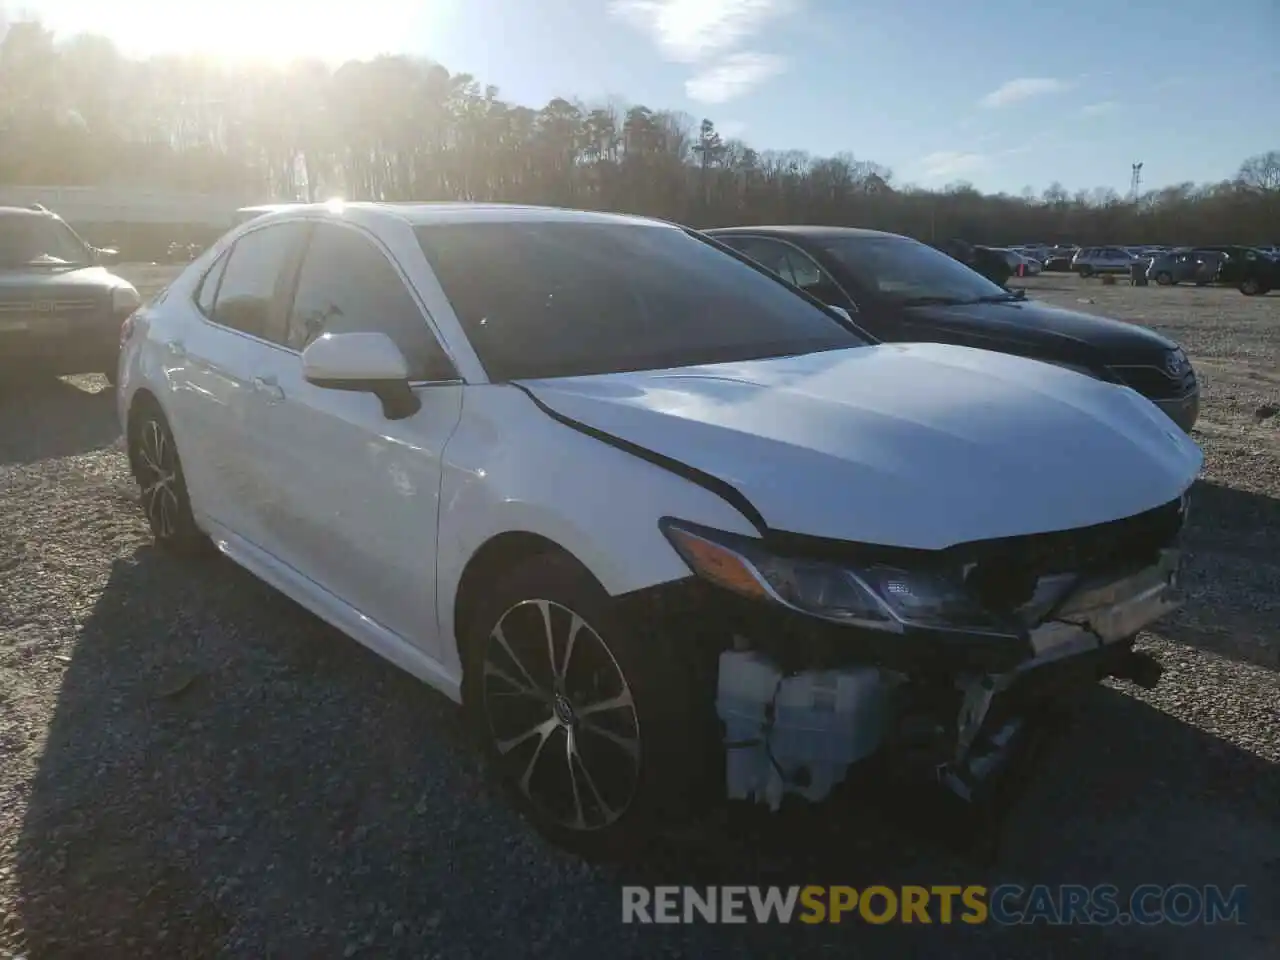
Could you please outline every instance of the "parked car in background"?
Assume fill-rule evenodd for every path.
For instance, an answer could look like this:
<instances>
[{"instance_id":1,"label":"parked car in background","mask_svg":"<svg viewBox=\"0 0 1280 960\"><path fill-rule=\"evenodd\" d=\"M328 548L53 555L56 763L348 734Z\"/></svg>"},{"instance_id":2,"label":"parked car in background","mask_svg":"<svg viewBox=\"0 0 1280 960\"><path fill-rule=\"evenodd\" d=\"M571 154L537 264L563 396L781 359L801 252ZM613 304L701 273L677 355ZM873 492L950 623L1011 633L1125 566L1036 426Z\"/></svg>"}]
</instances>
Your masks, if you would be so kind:
<instances>
[{"instance_id":1,"label":"parked car in background","mask_svg":"<svg viewBox=\"0 0 1280 960\"><path fill-rule=\"evenodd\" d=\"M52 374L101 373L114 383L122 321L142 302L137 291L130 283L105 269L116 259L116 252L89 245L59 217L45 209L0 207L0 365L11 370L33 370Z\"/></svg>"},{"instance_id":2,"label":"parked car in background","mask_svg":"<svg viewBox=\"0 0 1280 960\"><path fill-rule=\"evenodd\" d=\"M1014 274L1015 269L1008 250L981 245L975 245L960 239L952 239L941 244L938 249L993 282L1003 287Z\"/></svg>"},{"instance_id":3,"label":"parked car in background","mask_svg":"<svg viewBox=\"0 0 1280 960\"><path fill-rule=\"evenodd\" d=\"M1214 282L1235 287L1247 295L1264 294L1276 286L1275 260L1265 252L1257 248L1235 245L1218 245L1197 248L1219 254L1220 258Z\"/></svg>"},{"instance_id":4,"label":"parked car in background","mask_svg":"<svg viewBox=\"0 0 1280 960\"><path fill-rule=\"evenodd\" d=\"M1035 257L1009 249L1008 254L1009 263L1016 276L1032 276L1037 275L1043 271L1044 267L1043 263Z\"/></svg>"},{"instance_id":5,"label":"parked car in background","mask_svg":"<svg viewBox=\"0 0 1280 960\"><path fill-rule=\"evenodd\" d=\"M826 227L782 226L725 228L707 231L712 237L757 262L820 301L849 311L859 326L885 341L932 341L973 346L1021 355L1068 367L1107 381L1128 385L1151 400L1184 429L1190 431L1199 413L1199 388L1193 367L1178 344L1147 328L1030 301L996 285L941 252L909 238L876 231Z\"/></svg>"},{"instance_id":6,"label":"parked car in background","mask_svg":"<svg viewBox=\"0 0 1280 960\"><path fill-rule=\"evenodd\" d=\"M1062 253L1051 253L1045 261L1043 270L1046 272L1072 272L1073 268L1073 259L1076 251L1070 251Z\"/></svg>"},{"instance_id":7,"label":"parked car in background","mask_svg":"<svg viewBox=\"0 0 1280 960\"><path fill-rule=\"evenodd\" d=\"M785 793L822 800L855 764L874 759L976 802L1010 773L1046 699L1079 695L1107 675L1154 685L1160 665L1132 646L1137 632L1174 607L1187 494L1203 463L1199 448L1134 391L1020 357L941 344L877 344L836 312L712 240L670 224L620 216L505 205L302 206L252 220L219 241L126 326L118 401L131 465L155 540L164 548L195 548L206 541L328 622L461 704L516 806L550 839L581 852L638 848L652 832L703 803L732 797L777 807ZM962 277L991 286L935 251Z\"/></svg>"},{"instance_id":8,"label":"parked car in background","mask_svg":"<svg viewBox=\"0 0 1280 960\"><path fill-rule=\"evenodd\" d=\"M1073 256L1072 269L1082 277L1088 277L1096 274L1113 273L1129 273L1136 258L1123 247L1108 246L1106 247L1084 247Z\"/></svg>"},{"instance_id":9,"label":"parked car in background","mask_svg":"<svg viewBox=\"0 0 1280 960\"><path fill-rule=\"evenodd\" d=\"M1181 248L1153 257L1147 271L1148 279L1160 285L1165 286L1188 282L1201 286L1214 282L1223 255L1215 251L1192 248Z\"/></svg>"}]
</instances>

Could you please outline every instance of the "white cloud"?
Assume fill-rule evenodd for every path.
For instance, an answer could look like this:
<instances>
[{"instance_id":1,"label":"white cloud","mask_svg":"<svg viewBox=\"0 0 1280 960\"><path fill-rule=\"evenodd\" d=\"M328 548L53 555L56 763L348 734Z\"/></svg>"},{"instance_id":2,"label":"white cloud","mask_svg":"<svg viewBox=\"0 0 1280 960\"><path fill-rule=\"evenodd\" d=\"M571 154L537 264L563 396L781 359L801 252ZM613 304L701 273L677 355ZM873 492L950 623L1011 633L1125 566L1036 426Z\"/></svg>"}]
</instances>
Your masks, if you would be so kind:
<instances>
[{"instance_id":1,"label":"white cloud","mask_svg":"<svg viewBox=\"0 0 1280 960\"><path fill-rule=\"evenodd\" d=\"M747 51L729 54L721 61L689 78L685 84L686 94L693 100L714 104L723 103L742 95L763 82L781 73L785 68L785 61L779 56Z\"/></svg>"},{"instance_id":2,"label":"white cloud","mask_svg":"<svg viewBox=\"0 0 1280 960\"><path fill-rule=\"evenodd\" d=\"M1101 116L1112 113L1119 108L1119 104L1114 101L1103 101L1083 106L1080 110L1080 114L1085 117L1094 117Z\"/></svg>"},{"instance_id":3,"label":"white cloud","mask_svg":"<svg viewBox=\"0 0 1280 960\"><path fill-rule=\"evenodd\" d=\"M1009 81L987 94L979 101L982 106L989 108L1000 108L1034 98L1065 91L1071 88L1072 83L1054 78L1018 78Z\"/></svg>"},{"instance_id":4,"label":"white cloud","mask_svg":"<svg viewBox=\"0 0 1280 960\"><path fill-rule=\"evenodd\" d=\"M779 56L742 49L772 21L797 9L803 0L611 0L610 9L614 16L649 36L665 59L699 67L685 83L686 94L692 99L708 103L722 103L741 95L766 80L784 71L787 62Z\"/></svg>"},{"instance_id":5,"label":"white cloud","mask_svg":"<svg viewBox=\"0 0 1280 960\"><path fill-rule=\"evenodd\" d=\"M610 7L615 16L649 34L667 58L676 62L695 63L732 50L754 35L770 21L793 9L793 0L612 0Z\"/></svg>"},{"instance_id":6,"label":"white cloud","mask_svg":"<svg viewBox=\"0 0 1280 960\"><path fill-rule=\"evenodd\" d=\"M938 151L925 156L920 162L919 166L924 176L930 180L945 180L974 173L986 166L989 159L985 154L975 152L955 151Z\"/></svg>"}]
</instances>

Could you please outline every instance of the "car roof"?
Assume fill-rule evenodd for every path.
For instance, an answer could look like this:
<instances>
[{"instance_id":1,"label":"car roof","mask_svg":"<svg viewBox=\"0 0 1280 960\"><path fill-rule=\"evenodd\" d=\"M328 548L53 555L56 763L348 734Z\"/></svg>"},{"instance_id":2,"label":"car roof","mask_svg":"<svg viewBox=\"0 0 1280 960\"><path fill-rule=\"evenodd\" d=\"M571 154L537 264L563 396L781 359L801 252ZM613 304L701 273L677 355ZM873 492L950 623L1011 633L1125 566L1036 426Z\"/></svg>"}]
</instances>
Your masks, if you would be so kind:
<instances>
[{"instance_id":1,"label":"car roof","mask_svg":"<svg viewBox=\"0 0 1280 960\"><path fill-rule=\"evenodd\" d=\"M782 237L793 236L817 238L822 237L832 238L854 236L903 238L899 234L863 228L805 225L761 225L711 228L702 231L712 236L742 234L775 235Z\"/></svg>"},{"instance_id":2,"label":"car roof","mask_svg":"<svg viewBox=\"0 0 1280 960\"><path fill-rule=\"evenodd\" d=\"M465 223L568 222L621 224L676 227L663 221L637 216L543 206L496 203L450 202L414 203L384 202L350 202L331 201L324 203L300 203L268 206L265 217L308 214L339 218L350 216L354 219L378 220L384 217L394 217L414 226Z\"/></svg>"}]
</instances>

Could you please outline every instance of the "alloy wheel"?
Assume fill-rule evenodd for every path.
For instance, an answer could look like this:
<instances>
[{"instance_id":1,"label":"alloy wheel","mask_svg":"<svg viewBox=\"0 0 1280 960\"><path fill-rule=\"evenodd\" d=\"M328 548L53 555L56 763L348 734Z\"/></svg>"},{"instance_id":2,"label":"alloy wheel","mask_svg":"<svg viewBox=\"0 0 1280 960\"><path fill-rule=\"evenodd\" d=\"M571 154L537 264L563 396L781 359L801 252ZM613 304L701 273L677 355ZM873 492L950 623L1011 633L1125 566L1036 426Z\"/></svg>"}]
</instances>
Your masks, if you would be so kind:
<instances>
[{"instance_id":1,"label":"alloy wheel","mask_svg":"<svg viewBox=\"0 0 1280 960\"><path fill-rule=\"evenodd\" d=\"M639 787L641 752L640 728L631 689L619 664L597 631L574 611L556 602L541 599L518 602L504 613L487 637L482 677L482 698L492 744L515 787L542 815L573 831L596 831L610 826L627 812Z\"/></svg>"},{"instance_id":2,"label":"alloy wheel","mask_svg":"<svg viewBox=\"0 0 1280 960\"><path fill-rule=\"evenodd\" d=\"M176 453L164 427L152 417L142 425L137 445L137 469L143 508L156 536L161 539L171 537L176 533L180 507L176 487L178 482Z\"/></svg>"}]
</instances>

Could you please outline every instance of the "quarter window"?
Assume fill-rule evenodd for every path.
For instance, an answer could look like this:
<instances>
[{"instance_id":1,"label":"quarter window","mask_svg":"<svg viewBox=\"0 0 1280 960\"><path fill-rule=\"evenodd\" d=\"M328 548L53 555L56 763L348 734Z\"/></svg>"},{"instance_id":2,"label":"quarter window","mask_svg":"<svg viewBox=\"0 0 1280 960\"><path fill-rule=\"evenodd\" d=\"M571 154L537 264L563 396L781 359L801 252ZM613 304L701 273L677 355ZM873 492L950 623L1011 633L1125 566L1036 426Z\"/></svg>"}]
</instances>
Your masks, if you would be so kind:
<instances>
[{"instance_id":1,"label":"quarter window","mask_svg":"<svg viewBox=\"0 0 1280 960\"><path fill-rule=\"evenodd\" d=\"M268 337L274 305L278 302L277 290L295 252L295 242L301 238L307 226L300 221L265 227L246 234L237 240L230 254L216 294L212 319L219 324L258 337Z\"/></svg>"},{"instance_id":2,"label":"quarter window","mask_svg":"<svg viewBox=\"0 0 1280 960\"><path fill-rule=\"evenodd\" d=\"M411 380L443 380L456 376L421 310L396 269L381 251L354 229L324 224L317 226L310 241L299 276L286 333L286 346L300 351L323 333L381 332L390 337L407 357Z\"/></svg>"}]
</instances>

